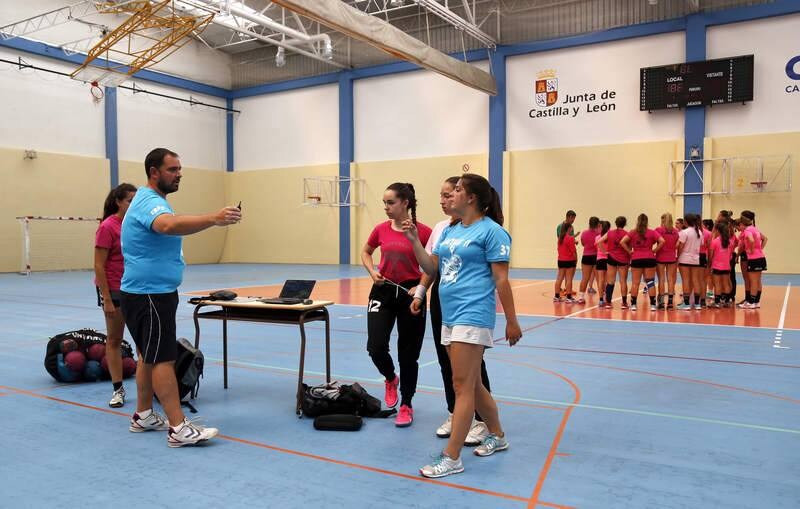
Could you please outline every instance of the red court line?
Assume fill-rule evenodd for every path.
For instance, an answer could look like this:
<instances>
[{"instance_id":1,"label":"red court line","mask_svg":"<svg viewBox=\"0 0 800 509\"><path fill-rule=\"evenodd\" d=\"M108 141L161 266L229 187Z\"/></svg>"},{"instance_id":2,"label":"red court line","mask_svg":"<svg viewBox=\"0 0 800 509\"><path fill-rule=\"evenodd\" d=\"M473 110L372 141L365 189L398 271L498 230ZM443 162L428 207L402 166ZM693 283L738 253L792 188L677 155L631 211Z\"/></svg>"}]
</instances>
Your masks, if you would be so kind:
<instances>
[{"instance_id":1,"label":"red court line","mask_svg":"<svg viewBox=\"0 0 800 509\"><path fill-rule=\"evenodd\" d=\"M800 400L765 392L759 391L728 385L696 379L640 370L595 364L576 361L558 361L562 363L602 368L611 370L641 374L671 379L685 382L712 386L718 388L742 392L774 399L785 401L796 404L800 404Z\"/></svg>"},{"instance_id":2,"label":"red court line","mask_svg":"<svg viewBox=\"0 0 800 509\"><path fill-rule=\"evenodd\" d=\"M528 501L527 509L532 509L541 504L539 498L545 481L549 473L554 458L558 453L558 448L565 429L575 405L579 404L581 397L581 392L579 388L575 383L565 376L553 371L526 363L503 359L499 360L513 365L517 365L548 373L563 380L573 388L574 396L572 404L567 407L561 420L557 431L552 443L547 457L538 477L536 485L532 494Z\"/></svg>"},{"instance_id":3,"label":"red court line","mask_svg":"<svg viewBox=\"0 0 800 509\"><path fill-rule=\"evenodd\" d=\"M415 476L326 457L271 445L259 442L226 435L218 435L218 438L233 442L306 458L380 474L401 478L418 482L422 482L494 497L523 502L528 502L526 498L479 488ZM15 393L74 406L81 408L103 412L128 418L129 414L117 411L44 395L22 389L5 386L0 386L0 388ZM573 507L539 501L538 505L560 509L576 509Z\"/></svg>"},{"instance_id":4,"label":"red court line","mask_svg":"<svg viewBox=\"0 0 800 509\"><path fill-rule=\"evenodd\" d=\"M525 345L517 343L513 348L526 348L552 350L592 353L612 355L634 356L662 358L708 362L724 363L759 366L783 368L798 369L800 365L793 365L766 363L746 361L729 360L721 359L680 356L676 356L660 354L650 354L631 352L621 352L571 348Z\"/></svg>"}]
</instances>

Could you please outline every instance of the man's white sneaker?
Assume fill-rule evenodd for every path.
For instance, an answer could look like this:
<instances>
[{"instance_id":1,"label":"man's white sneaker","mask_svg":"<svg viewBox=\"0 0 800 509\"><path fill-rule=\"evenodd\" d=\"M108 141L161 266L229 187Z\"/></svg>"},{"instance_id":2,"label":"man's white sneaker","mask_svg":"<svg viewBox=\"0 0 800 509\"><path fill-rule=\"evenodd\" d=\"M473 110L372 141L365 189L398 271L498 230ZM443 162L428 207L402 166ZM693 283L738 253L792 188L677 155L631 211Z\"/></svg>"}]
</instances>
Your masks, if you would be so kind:
<instances>
[{"instance_id":1,"label":"man's white sneaker","mask_svg":"<svg viewBox=\"0 0 800 509\"><path fill-rule=\"evenodd\" d=\"M476 446L482 443L485 438L490 434L488 428L484 422L473 420L472 425L468 434L465 440L464 445L469 446Z\"/></svg>"},{"instance_id":2,"label":"man's white sneaker","mask_svg":"<svg viewBox=\"0 0 800 509\"><path fill-rule=\"evenodd\" d=\"M426 465L419 470L422 476L429 478L437 478L449 475L463 472L464 470L463 464L461 458L454 460L449 457L443 452L429 465Z\"/></svg>"},{"instance_id":3,"label":"man's white sneaker","mask_svg":"<svg viewBox=\"0 0 800 509\"><path fill-rule=\"evenodd\" d=\"M479 446L474 450L474 454L484 457L484 456L488 456L496 452L506 450L509 446L509 442L503 437L499 437L494 434L489 434Z\"/></svg>"},{"instance_id":4,"label":"man's white sneaker","mask_svg":"<svg viewBox=\"0 0 800 509\"><path fill-rule=\"evenodd\" d=\"M131 417L129 430L132 432L161 431L165 431L169 429L169 425L165 418L156 412L151 410L151 414L144 418L141 418L138 413L134 413L132 417Z\"/></svg>"},{"instance_id":5,"label":"man's white sneaker","mask_svg":"<svg viewBox=\"0 0 800 509\"><path fill-rule=\"evenodd\" d=\"M200 442L206 441L216 436L219 430L217 428L205 427L191 421L186 417L183 423L176 427L170 427L167 436L168 446L175 448L187 445L194 445Z\"/></svg>"},{"instance_id":6,"label":"man's white sneaker","mask_svg":"<svg viewBox=\"0 0 800 509\"><path fill-rule=\"evenodd\" d=\"M120 389L114 391L111 398L109 402L109 407L114 408L119 408L124 406L125 400L125 395L126 395L124 387L120 387Z\"/></svg>"},{"instance_id":7,"label":"man's white sneaker","mask_svg":"<svg viewBox=\"0 0 800 509\"><path fill-rule=\"evenodd\" d=\"M452 413L450 413L446 421L438 428L437 427L436 433L437 437L444 438L448 438L452 431Z\"/></svg>"}]
</instances>

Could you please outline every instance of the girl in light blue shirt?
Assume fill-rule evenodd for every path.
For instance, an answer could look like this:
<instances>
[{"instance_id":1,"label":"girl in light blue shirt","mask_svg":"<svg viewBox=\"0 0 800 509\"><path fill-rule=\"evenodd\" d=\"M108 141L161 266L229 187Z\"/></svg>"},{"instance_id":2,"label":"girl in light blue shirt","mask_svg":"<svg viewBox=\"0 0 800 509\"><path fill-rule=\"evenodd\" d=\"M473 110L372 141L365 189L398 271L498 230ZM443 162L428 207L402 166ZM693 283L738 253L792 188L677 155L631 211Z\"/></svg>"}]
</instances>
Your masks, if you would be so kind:
<instances>
[{"instance_id":1,"label":"girl in light blue shirt","mask_svg":"<svg viewBox=\"0 0 800 509\"><path fill-rule=\"evenodd\" d=\"M484 177L464 173L452 193L450 207L460 221L445 229L431 255L424 250L413 222L407 220L403 225L406 236L412 242L416 258L425 272L434 278L440 272L440 291L442 310L442 344L447 346L452 366L456 401L452 422L452 430L447 446L434 462L421 468L420 473L426 477L436 478L462 472L464 468L460 455L476 409L483 418L490 433L474 451L477 456L488 456L509 447L500 423L497 407L490 393L481 383L480 368L484 350L493 346L493 332L496 316L495 292L499 296L506 318L506 338L512 347L522 336L515 310L508 274L511 238L502 227L503 218L498 194Z\"/></svg>"}]
</instances>

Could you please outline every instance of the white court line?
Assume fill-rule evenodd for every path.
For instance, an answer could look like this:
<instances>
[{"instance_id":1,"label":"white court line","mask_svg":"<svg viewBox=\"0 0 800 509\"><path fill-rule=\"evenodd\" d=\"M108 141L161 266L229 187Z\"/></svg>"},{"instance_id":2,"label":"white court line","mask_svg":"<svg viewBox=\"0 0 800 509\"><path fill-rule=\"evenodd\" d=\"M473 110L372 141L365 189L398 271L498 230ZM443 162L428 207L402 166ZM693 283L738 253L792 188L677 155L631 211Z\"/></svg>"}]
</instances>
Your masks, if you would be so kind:
<instances>
[{"instance_id":1,"label":"white court line","mask_svg":"<svg viewBox=\"0 0 800 509\"><path fill-rule=\"evenodd\" d=\"M551 280L543 280L541 281L535 281L535 282L512 287L512 290L544 284L552 284L555 282Z\"/></svg>"},{"instance_id":2,"label":"white court line","mask_svg":"<svg viewBox=\"0 0 800 509\"><path fill-rule=\"evenodd\" d=\"M782 308L773 344L773 348L784 349L788 349L791 347L786 347L781 345L785 320L788 304L789 296L791 288L791 283L787 283L787 285Z\"/></svg>"}]
</instances>

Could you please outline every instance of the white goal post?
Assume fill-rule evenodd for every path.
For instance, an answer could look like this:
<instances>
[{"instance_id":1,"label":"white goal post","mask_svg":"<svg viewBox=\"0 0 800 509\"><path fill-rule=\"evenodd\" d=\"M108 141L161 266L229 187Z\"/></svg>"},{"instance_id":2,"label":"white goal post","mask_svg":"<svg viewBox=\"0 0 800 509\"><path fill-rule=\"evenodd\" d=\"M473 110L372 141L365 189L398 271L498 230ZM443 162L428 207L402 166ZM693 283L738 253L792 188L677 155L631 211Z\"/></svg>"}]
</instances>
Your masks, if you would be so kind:
<instances>
[{"instance_id":1,"label":"white goal post","mask_svg":"<svg viewBox=\"0 0 800 509\"><path fill-rule=\"evenodd\" d=\"M78 270L91 268L93 263L94 236L101 218L73 216L17 216L22 232L22 252L20 274L29 275L34 271Z\"/></svg>"}]
</instances>

